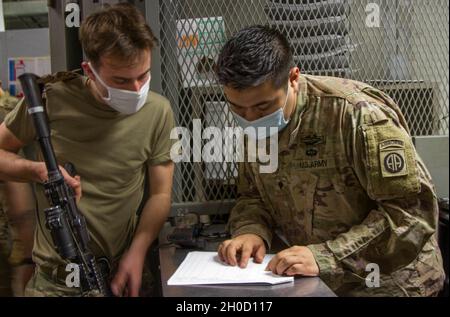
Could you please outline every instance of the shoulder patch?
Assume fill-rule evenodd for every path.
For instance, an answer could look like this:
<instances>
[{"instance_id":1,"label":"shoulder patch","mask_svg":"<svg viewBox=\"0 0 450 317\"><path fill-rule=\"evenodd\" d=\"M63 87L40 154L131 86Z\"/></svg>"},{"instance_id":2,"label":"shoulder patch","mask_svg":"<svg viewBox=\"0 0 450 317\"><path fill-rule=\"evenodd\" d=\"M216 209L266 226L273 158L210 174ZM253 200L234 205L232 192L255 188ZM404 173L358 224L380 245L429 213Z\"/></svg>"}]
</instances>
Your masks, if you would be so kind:
<instances>
[{"instance_id":1,"label":"shoulder patch","mask_svg":"<svg viewBox=\"0 0 450 317\"><path fill-rule=\"evenodd\" d=\"M379 146L380 160L380 164L382 172L382 176L385 178L403 176L408 175L408 169L407 162L405 158L405 146L404 141L400 140L389 140L380 142Z\"/></svg>"},{"instance_id":2,"label":"shoulder patch","mask_svg":"<svg viewBox=\"0 0 450 317\"><path fill-rule=\"evenodd\" d=\"M414 147L410 138L406 131L396 125L391 120L380 124L363 125L362 127L365 149L367 181L367 190L369 197L374 200L381 199L390 199L408 196L420 192L420 183L416 159L416 153Z\"/></svg>"}]
</instances>

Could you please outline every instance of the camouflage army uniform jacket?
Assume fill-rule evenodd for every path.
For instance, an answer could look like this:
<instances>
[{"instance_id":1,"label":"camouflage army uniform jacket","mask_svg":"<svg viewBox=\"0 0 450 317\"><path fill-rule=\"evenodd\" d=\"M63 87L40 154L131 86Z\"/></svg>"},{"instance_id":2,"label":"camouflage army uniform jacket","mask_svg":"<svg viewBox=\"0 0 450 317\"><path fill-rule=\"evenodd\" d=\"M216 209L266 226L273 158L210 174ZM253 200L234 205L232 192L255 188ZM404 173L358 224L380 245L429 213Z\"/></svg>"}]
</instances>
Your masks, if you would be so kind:
<instances>
[{"instance_id":1,"label":"camouflage army uniform jacket","mask_svg":"<svg viewBox=\"0 0 450 317\"><path fill-rule=\"evenodd\" d=\"M280 228L290 244L307 246L313 253L320 270L320 277L340 296L435 296L442 287L444 278L442 259L436 238L438 215L437 199L430 175L414 148L404 118L396 104L386 95L378 90L360 82L329 77L301 76L296 111L288 127L279 134L279 169L273 174L259 174L259 163L241 163L238 189L239 198L231 213L228 226L233 237L247 233L254 233L263 238L270 248L274 228ZM367 287L366 278L373 269L372 263L377 264L380 272L379 287Z\"/></svg>"},{"instance_id":2,"label":"camouflage army uniform jacket","mask_svg":"<svg viewBox=\"0 0 450 317\"><path fill-rule=\"evenodd\" d=\"M2 92L0 95L0 123L3 122L4 118L8 112L12 110L15 107L19 100L15 97L10 95L6 92Z\"/></svg>"}]
</instances>

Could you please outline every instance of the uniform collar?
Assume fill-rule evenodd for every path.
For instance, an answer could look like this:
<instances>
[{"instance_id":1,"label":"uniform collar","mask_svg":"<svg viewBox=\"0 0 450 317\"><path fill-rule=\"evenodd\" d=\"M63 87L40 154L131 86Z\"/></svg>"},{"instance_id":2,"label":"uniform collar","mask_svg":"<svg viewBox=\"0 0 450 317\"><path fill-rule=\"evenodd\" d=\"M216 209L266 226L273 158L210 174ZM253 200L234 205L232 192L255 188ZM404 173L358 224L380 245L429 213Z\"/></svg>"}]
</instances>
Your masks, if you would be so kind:
<instances>
[{"instance_id":1,"label":"uniform collar","mask_svg":"<svg viewBox=\"0 0 450 317\"><path fill-rule=\"evenodd\" d=\"M306 78L300 74L298 91L297 98L297 102L295 111L287 128L278 135L280 136L279 143L279 153L287 151L296 145L298 132L299 132L301 123L301 117L306 108L307 103L308 99L307 90L307 82Z\"/></svg>"}]
</instances>

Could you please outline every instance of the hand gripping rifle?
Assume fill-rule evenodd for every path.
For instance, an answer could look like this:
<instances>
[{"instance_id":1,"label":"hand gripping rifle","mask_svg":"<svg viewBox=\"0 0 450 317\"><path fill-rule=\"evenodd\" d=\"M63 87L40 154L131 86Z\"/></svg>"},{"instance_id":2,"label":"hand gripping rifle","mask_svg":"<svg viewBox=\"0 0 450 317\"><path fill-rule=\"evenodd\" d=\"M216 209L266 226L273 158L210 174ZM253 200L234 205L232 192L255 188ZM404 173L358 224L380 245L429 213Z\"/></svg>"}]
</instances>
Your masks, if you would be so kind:
<instances>
[{"instance_id":1,"label":"hand gripping rifle","mask_svg":"<svg viewBox=\"0 0 450 317\"><path fill-rule=\"evenodd\" d=\"M57 163L50 137L49 128L40 89L37 81L38 77L34 74L26 73L19 77L28 108L28 113L32 117L40 147L48 173L48 181L44 183L45 193L50 205L45 211L46 225L49 230L57 252L63 259L79 265L81 291L86 292L97 290L104 296L109 296L110 292L106 285L104 277L100 271L97 261L88 247L89 235L84 217L79 211L76 204L75 194L72 188L66 183ZM67 170L69 174L76 174L73 164L67 164Z\"/></svg>"}]
</instances>

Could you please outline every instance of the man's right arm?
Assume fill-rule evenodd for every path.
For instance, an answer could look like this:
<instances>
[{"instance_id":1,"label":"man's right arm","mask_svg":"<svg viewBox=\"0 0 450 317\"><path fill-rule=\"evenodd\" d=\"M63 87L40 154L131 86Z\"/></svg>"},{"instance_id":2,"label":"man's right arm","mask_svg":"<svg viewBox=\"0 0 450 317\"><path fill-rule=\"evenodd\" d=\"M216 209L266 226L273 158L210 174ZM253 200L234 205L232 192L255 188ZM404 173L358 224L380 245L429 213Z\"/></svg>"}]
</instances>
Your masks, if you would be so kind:
<instances>
[{"instance_id":1,"label":"man's right arm","mask_svg":"<svg viewBox=\"0 0 450 317\"><path fill-rule=\"evenodd\" d=\"M222 260L233 266L237 264L245 268L249 259L252 255L257 263L262 262L266 252L266 245L270 248L272 237L272 230L274 221L269 211L262 200L258 190L255 185L255 181L249 166L246 162L239 165L239 178L238 187L239 197L235 206L231 212L228 227L233 239L226 241L219 246L219 255ZM240 260L238 261L237 253L240 253Z\"/></svg>"},{"instance_id":2,"label":"man's right arm","mask_svg":"<svg viewBox=\"0 0 450 317\"><path fill-rule=\"evenodd\" d=\"M245 234L255 234L261 237L270 248L272 238L273 219L267 207L262 201L261 196L255 184L255 178L252 173L251 168L248 163L241 163L239 166L239 172L238 189L239 197L236 204L231 212L228 225L230 233L234 237Z\"/></svg>"},{"instance_id":3,"label":"man's right arm","mask_svg":"<svg viewBox=\"0 0 450 317\"><path fill-rule=\"evenodd\" d=\"M39 183L43 183L48 180L48 174L46 166L44 162L36 162L27 160L16 154L24 145L6 126L4 122L0 126L0 181L6 181L24 183L34 182ZM71 177L65 169L60 166L60 169L66 182L75 192L77 202L81 199L82 193L80 176Z\"/></svg>"},{"instance_id":4,"label":"man's right arm","mask_svg":"<svg viewBox=\"0 0 450 317\"><path fill-rule=\"evenodd\" d=\"M2 181L25 182L42 182L47 178L45 164L40 162L35 162L27 160L16 154L24 145L6 126L4 122L0 126L0 178Z\"/></svg>"}]
</instances>

